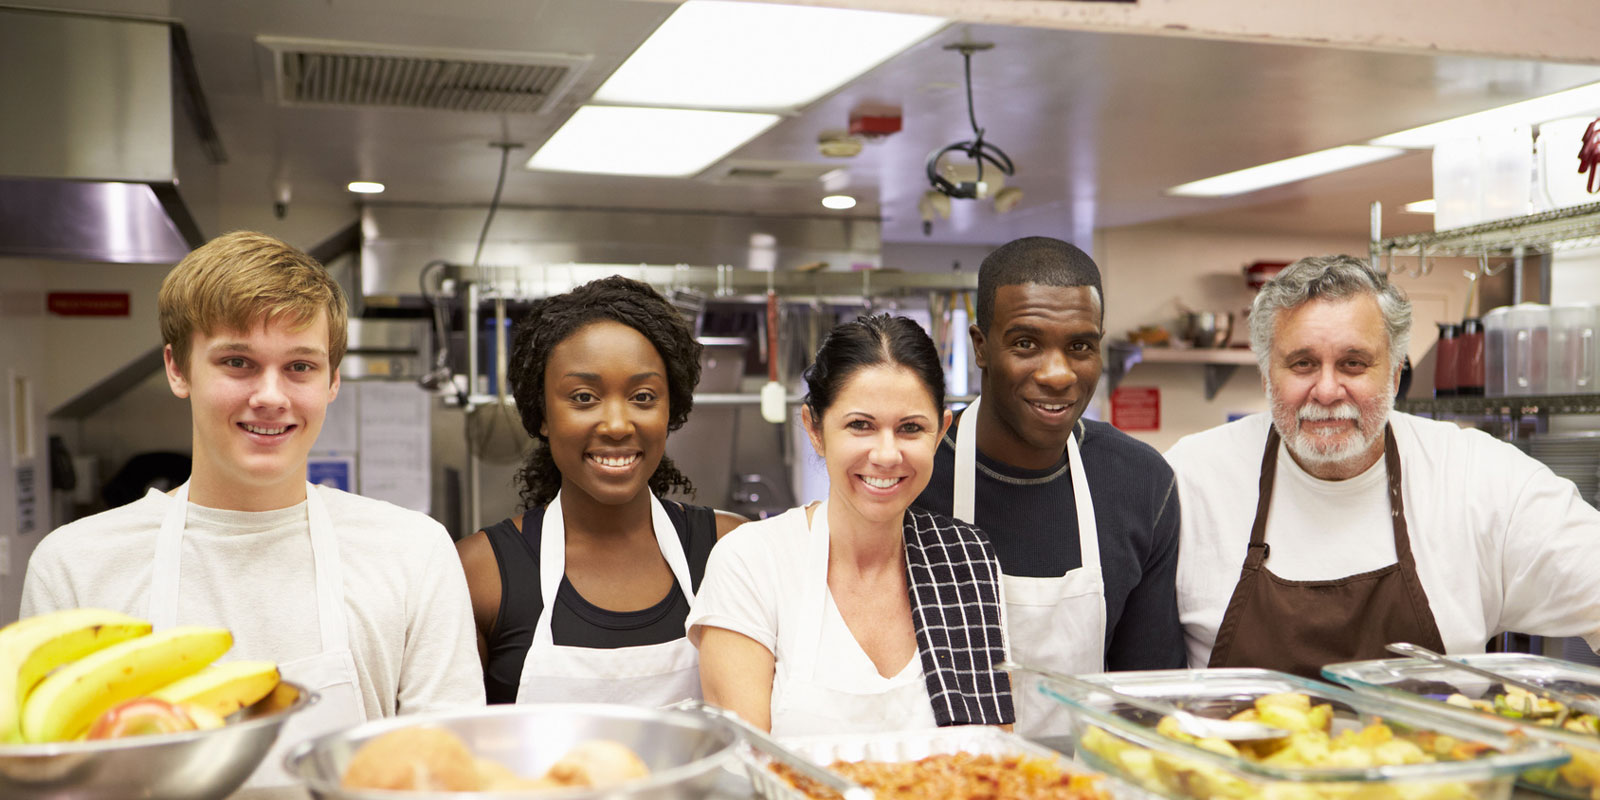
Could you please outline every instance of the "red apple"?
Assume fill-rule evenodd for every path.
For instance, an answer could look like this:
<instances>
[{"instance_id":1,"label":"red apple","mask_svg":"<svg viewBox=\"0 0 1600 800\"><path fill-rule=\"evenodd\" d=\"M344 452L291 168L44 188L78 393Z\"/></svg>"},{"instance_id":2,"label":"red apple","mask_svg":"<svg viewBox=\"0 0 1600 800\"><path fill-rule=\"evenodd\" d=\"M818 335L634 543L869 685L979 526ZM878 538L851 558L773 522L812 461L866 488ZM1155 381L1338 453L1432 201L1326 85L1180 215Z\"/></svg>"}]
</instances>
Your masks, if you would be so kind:
<instances>
[{"instance_id":1,"label":"red apple","mask_svg":"<svg viewBox=\"0 0 1600 800\"><path fill-rule=\"evenodd\" d=\"M91 726L86 738L91 740L171 733L195 730L197 725L183 708L167 701L151 697L140 697L114 706L99 717Z\"/></svg>"}]
</instances>

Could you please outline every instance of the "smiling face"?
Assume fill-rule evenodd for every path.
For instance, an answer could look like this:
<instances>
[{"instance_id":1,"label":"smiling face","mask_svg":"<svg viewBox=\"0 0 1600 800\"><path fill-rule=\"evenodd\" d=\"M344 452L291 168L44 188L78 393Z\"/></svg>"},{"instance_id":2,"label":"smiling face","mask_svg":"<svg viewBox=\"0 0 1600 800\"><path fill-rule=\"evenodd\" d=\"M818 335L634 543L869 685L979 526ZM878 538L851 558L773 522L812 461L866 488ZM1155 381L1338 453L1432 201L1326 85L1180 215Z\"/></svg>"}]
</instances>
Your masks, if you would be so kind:
<instances>
[{"instance_id":1,"label":"smiling face","mask_svg":"<svg viewBox=\"0 0 1600 800\"><path fill-rule=\"evenodd\" d=\"M980 438L979 445L989 455L1013 466L1046 469L1060 459L1074 426L1093 395L1103 367L1101 352L1101 305L1092 288L1084 286L1064 287L1030 284L1000 286L996 291L992 319L987 332L974 325L970 332L977 364L983 371L981 413L994 415L998 437Z\"/></svg>"},{"instance_id":2,"label":"smiling face","mask_svg":"<svg viewBox=\"0 0 1600 800\"><path fill-rule=\"evenodd\" d=\"M1274 425L1297 463L1314 476L1329 480L1345 479L1361 473L1382 457L1384 425L1393 402L1398 366L1392 363L1383 317L1376 299L1367 294L1334 300L1316 300L1279 312L1274 328L1266 386L1271 404Z\"/></svg>"},{"instance_id":3,"label":"smiling face","mask_svg":"<svg viewBox=\"0 0 1600 800\"><path fill-rule=\"evenodd\" d=\"M209 507L247 511L285 508L303 500L308 454L322 427L328 405L338 393L339 376L330 366L328 323L323 313L309 326L301 327L281 319L267 321L248 331L195 332L191 337L187 367L176 362L171 345L165 349L166 375L174 395L191 401L193 429L193 463L190 496L195 503Z\"/></svg>"},{"instance_id":4,"label":"smiling face","mask_svg":"<svg viewBox=\"0 0 1600 800\"><path fill-rule=\"evenodd\" d=\"M824 459L830 482L829 500L836 508L847 509L852 515L870 523L898 523L902 515L930 481L935 451L950 420L950 413L937 407L923 382L910 369L890 364L879 364L862 368L849 375L820 420L814 418L809 407L804 409L803 420L814 450Z\"/></svg>"},{"instance_id":5,"label":"smiling face","mask_svg":"<svg viewBox=\"0 0 1600 800\"><path fill-rule=\"evenodd\" d=\"M581 491L602 504L620 506L648 490L648 481L663 459L669 419L667 370L663 359L646 337L627 325L610 320L589 323L551 349L545 372L545 420L539 433L547 438L552 458L561 474L563 492Z\"/></svg>"}]
</instances>

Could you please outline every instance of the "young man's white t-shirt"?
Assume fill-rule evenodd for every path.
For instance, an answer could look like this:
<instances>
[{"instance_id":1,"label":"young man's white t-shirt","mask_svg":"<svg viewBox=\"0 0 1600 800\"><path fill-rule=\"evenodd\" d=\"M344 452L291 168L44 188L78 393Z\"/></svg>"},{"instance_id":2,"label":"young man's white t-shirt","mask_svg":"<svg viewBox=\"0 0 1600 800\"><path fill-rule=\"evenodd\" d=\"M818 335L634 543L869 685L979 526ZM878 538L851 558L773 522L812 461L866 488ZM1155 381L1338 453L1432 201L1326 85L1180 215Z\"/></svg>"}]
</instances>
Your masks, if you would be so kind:
<instances>
[{"instance_id":1,"label":"young man's white t-shirt","mask_svg":"<svg viewBox=\"0 0 1600 800\"><path fill-rule=\"evenodd\" d=\"M348 633L368 719L484 704L484 690L469 596L460 562L446 530L430 517L385 502L320 487L338 544ZM287 662L320 652L317 605L306 503L264 513L227 511L190 504L182 543L177 624L228 627L235 643L223 660L260 659ZM42 539L28 565L21 608L22 617L73 607L100 607L147 618L157 534L174 498L153 490L135 502L63 526Z\"/></svg>"}]
</instances>

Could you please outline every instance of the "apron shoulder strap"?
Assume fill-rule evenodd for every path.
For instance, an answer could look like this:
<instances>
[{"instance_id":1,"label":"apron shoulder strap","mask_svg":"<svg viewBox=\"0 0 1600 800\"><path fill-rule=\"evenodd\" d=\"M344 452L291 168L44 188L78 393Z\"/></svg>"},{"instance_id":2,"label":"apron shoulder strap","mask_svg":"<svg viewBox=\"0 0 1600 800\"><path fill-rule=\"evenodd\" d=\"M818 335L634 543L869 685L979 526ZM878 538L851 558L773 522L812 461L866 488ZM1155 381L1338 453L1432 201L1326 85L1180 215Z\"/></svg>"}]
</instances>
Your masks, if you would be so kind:
<instances>
[{"instance_id":1,"label":"apron shoulder strap","mask_svg":"<svg viewBox=\"0 0 1600 800\"><path fill-rule=\"evenodd\" d=\"M545 507L527 509L522 518L522 527L518 539L526 551L534 570L533 575L537 576L537 569L540 559L540 547L542 524L545 512Z\"/></svg>"},{"instance_id":2,"label":"apron shoulder strap","mask_svg":"<svg viewBox=\"0 0 1600 800\"><path fill-rule=\"evenodd\" d=\"M703 579L707 561L712 548L717 542L717 526L714 508L670 501L663 501L663 505L681 541L688 564L692 585L689 590L696 593Z\"/></svg>"}]
</instances>

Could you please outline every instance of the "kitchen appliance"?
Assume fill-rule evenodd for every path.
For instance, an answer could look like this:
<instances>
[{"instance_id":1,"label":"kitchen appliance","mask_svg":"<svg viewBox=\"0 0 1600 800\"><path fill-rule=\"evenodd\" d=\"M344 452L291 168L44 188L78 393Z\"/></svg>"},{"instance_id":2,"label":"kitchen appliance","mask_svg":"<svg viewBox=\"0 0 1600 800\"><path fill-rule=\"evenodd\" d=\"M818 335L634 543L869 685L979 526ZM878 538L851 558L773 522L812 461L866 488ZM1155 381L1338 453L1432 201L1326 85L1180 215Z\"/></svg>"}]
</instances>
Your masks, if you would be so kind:
<instances>
[{"instance_id":1,"label":"kitchen appliance","mask_svg":"<svg viewBox=\"0 0 1600 800\"><path fill-rule=\"evenodd\" d=\"M263 761L289 716L317 701L316 694L290 682L281 682L274 692L250 708L238 712L221 728L117 739L38 744L0 745L0 796L9 800L60 800L64 798L108 800L115 798L149 797L167 800L218 800L236 791Z\"/></svg>"},{"instance_id":2,"label":"kitchen appliance","mask_svg":"<svg viewBox=\"0 0 1600 800\"><path fill-rule=\"evenodd\" d=\"M353 754L364 743L393 730L420 725L445 729L459 736L476 757L494 760L524 776L539 776L576 744L599 739L614 741L632 749L652 771L648 778L603 789L563 791L559 796L564 800L586 800L634 798L641 800L699 800L707 795L724 767L734 758L740 739L734 723L703 712L616 705L551 703L495 706L462 711L416 714L378 720L303 742L291 750L285 760L287 773L299 779L317 800L394 800L396 793L382 790L346 790L340 781ZM461 797L457 793L406 793L406 798Z\"/></svg>"},{"instance_id":3,"label":"kitchen appliance","mask_svg":"<svg viewBox=\"0 0 1600 800\"><path fill-rule=\"evenodd\" d=\"M1108 673L1083 677L1086 681L1211 716L1230 716L1268 695L1289 693L1306 695L1311 705L1331 705L1333 737L1383 722L1399 737L1444 736L1489 746L1461 760L1345 767L1295 767L1235 755L1171 738L1156 731L1159 717L1132 707L1103 692L1069 690L1041 681L1035 688L1063 703L1071 712L1073 746L1082 763L1174 800L1205 800L1211 797L1289 797L1316 800L1362 796L1453 798L1507 800L1518 772L1563 764L1567 755L1548 743L1512 736L1455 718L1431 714L1412 705L1360 693L1284 673L1255 669L1205 669Z\"/></svg>"},{"instance_id":4,"label":"kitchen appliance","mask_svg":"<svg viewBox=\"0 0 1600 800\"><path fill-rule=\"evenodd\" d=\"M1415 658L1397 658L1329 664L1322 669L1323 675L1362 694L1416 706L1441 717L1447 717L1559 746L1573 754L1573 762L1557 771L1546 770L1522 776L1518 784L1549 794L1581 800L1590 799L1590 788L1573 785L1565 776L1600 775L1600 736L1540 725L1443 702L1455 692L1471 699L1490 699L1503 691L1497 681L1469 674L1459 669ZM1452 659L1532 683L1577 692L1600 695L1600 668L1522 653L1494 653L1456 656Z\"/></svg>"}]
</instances>

